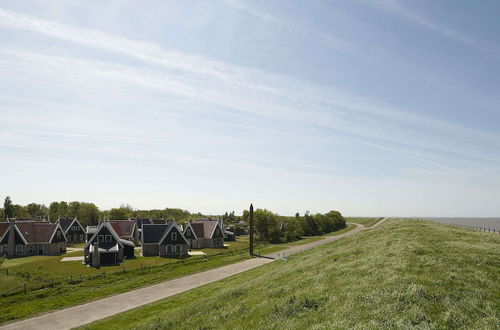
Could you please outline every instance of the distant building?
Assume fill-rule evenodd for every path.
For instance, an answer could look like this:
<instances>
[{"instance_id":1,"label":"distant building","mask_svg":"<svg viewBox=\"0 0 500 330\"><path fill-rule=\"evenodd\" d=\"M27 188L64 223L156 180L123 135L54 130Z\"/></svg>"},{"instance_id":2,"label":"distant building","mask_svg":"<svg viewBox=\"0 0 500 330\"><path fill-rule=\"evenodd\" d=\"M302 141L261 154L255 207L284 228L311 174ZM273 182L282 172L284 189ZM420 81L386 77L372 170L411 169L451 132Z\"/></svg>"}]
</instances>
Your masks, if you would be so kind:
<instances>
[{"instance_id":1,"label":"distant building","mask_svg":"<svg viewBox=\"0 0 500 330\"><path fill-rule=\"evenodd\" d=\"M93 234L84 247L84 263L90 266L97 267L104 265L118 265L122 263L125 258L135 258L134 252L135 244L129 240L120 238L120 237L112 225L109 221L102 221L97 228L92 228ZM89 227L87 227L87 233L89 233Z\"/></svg>"},{"instance_id":2,"label":"distant building","mask_svg":"<svg viewBox=\"0 0 500 330\"><path fill-rule=\"evenodd\" d=\"M193 222L189 221L184 230L184 235L189 242L191 248L197 249L206 248L224 248L224 238L222 226L221 221L217 220L208 219L204 218L205 219L200 219Z\"/></svg>"},{"instance_id":3,"label":"distant building","mask_svg":"<svg viewBox=\"0 0 500 330\"><path fill-rule=\"evenodd\" d=\"M86 236L85 231L83 227L77 219L76 217L74 218L60 218L55 222L60 225L64 232L66 236L69 243L81 243L86 241Z\"/></svg>"},{"instance_id":4,"label":"distant building","mask_svg":"<svg viewBox=\"0 0 500 330\"><path fill-rule=\"evenodd\" d=\"M142 228L142 243L141 241L142 255L145 256L178 257L187 257L189 249L189 241L183 236L182 228L177 225L175 221L169 224L144 224Z\"/></svg>"},{"instance_id":5,"label":"distant building","mask_svg":"<svg viewBox=\"0 0 500 330\"><path fill-rule=\"evenodd\" d=\"M18 222L14 219L10 219L9 223L0 223L0 255L5 255L9 257L22 257L36 255L52 255L65 253L67 240L65 235L59 224L52 224L45 221L31 221L21 220Z\"/></svg>"}]
</instances>

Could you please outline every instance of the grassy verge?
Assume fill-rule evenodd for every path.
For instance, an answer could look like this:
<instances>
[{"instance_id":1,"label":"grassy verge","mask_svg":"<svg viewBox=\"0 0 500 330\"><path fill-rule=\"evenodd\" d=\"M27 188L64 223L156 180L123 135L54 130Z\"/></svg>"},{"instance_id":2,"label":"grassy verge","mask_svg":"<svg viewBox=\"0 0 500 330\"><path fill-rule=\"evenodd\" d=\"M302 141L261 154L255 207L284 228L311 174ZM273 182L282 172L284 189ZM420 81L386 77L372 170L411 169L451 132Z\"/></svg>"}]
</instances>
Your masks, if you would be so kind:
<instances>
[{"instance_id":1,"label":"grassy verge","mask_svg":"<svg viewBox=\"0 0 500 330\"><path fill-rule=\"evenodd\" d=\"M314 328L359 329L392 329L411 328L434 329L497 329L500 324L500 280L497 273L500 268L500 236L472 231L426 221L390 220L380 227L292 256L286 261L278 261L206 286L91 324L88 328L95 329L149 328L182 329L200 328L202 324L204 329L223 328L293 329Z\"/></svg>"},{"instance_id":2,"label":"grassy verge","mask_svg":"<svg viewBox=\"0 0 500 330\"><path fill-rule=\"evenodd\" d=\"M15 291L7 295L0 297L0 304L2 308L0 315L0 323L33 316L45 312L72 306L111 295L128 291L167 280L219 267L249 258L245 249L248 244L244 241L230 242L226 249L204 249L206 256L195 256L183 260L155 257L142 257L137 255L135 259L128 260L120 266L109 266L98 269L86 267L79 261L60 262L62 258L84 255L82 251L69 252L59 256L38 256L10 259L4 259L0 267L0 294L18 286ZM259 248L264 253L274 252L275 247L268 247L264 246ZM28 293L24 295L23 282L27 282Z\"/></svg>"},{"instance_id":3,"label":"grassy verge","mask_svg":"<svg viewBox=\"0 0 500 330\"><path fill-rule=\"evenodd\" d=\"M361 224L363 224L365 227L369 227L373 225L379 221L383 219L383 217L349 217L345 219L349 222L351 222Z\"/></svg>"}]
</instances>

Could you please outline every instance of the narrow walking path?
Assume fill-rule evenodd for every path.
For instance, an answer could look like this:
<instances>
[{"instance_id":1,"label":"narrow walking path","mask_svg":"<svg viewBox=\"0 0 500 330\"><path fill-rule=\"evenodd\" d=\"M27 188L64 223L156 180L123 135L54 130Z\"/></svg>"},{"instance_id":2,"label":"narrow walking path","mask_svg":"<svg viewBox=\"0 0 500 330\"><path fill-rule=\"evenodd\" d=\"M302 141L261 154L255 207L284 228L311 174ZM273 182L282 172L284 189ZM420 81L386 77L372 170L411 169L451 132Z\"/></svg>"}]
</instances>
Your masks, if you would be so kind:
<instances>
[{"instance_id":1,"label":"narrow walking path","mask_svg":"<svg viewBox=\"0 0 500 330\"><path fill-rule=\"evenodd\" d=\"M340 235L324 237L324 239L301 245L291 247L285 250L267 255L262 258L255 258L176 279L98 300L25 320L1 326L0 329L35 329L39 330L68 329L83 325L150 303L199 287L266 264L283 255L287 256L325 244L353 235L367 228L360 224L356 224L356 228ZM369 228L374 228L386 220L385 218Z\"/></svg>"}]
</instances>

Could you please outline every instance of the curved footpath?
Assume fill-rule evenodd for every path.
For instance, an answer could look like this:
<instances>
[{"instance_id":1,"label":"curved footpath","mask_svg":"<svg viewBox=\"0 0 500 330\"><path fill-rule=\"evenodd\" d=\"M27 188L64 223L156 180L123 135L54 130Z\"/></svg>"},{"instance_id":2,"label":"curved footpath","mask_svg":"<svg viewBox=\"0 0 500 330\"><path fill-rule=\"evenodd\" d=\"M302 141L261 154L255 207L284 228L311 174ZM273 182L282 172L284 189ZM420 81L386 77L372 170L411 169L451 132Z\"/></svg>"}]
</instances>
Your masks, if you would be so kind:
<instances>
[{"instance_id":1,"label":"curved footpath","mask_svg":"<svg viewBox=\"0 0 500 330\"><path fill-rule=\"evenodd\" d=\"M285 250L267 255L260 258L255 258L206 271L135 290L65 309L53 312L36 317L0 326L0 329L35 329L39 330L68 329L80 326L132 309L205 285L266 264L284 256L288 256L306 250L344 238L355 234L363 230L375 228L382 224L388 218L383 219L370 227L354 223L358 227L345 233L334 236L327 236L320 240L305 244L291 247Z\"/></svg>"}]
</instances>

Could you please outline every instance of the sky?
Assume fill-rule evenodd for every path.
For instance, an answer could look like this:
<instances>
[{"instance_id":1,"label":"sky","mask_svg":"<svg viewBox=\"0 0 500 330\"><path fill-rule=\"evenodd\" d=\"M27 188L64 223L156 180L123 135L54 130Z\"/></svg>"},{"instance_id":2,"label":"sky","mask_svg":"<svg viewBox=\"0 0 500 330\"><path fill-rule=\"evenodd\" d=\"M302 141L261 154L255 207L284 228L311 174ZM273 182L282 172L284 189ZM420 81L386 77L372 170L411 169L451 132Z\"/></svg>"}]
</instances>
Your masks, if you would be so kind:
<instances>
[{"instance_id":1,"label":"sky","mask_svg":"<svg viewBox=\"0 0 500 330\"><path fill-rule=\"evenodd\" d=\"M192 0L180 1L35 1L1 0L0 11L0 194L19 204L52 202L56 200L92 202L105 209L127 203L138 209L177 207L210 215L235 210L238 215L251 204L286 215L337 210L349 216L500 216L500 3L496 1L398 1L394 0L284 1Z\"/></svg>"}]
</instances>

